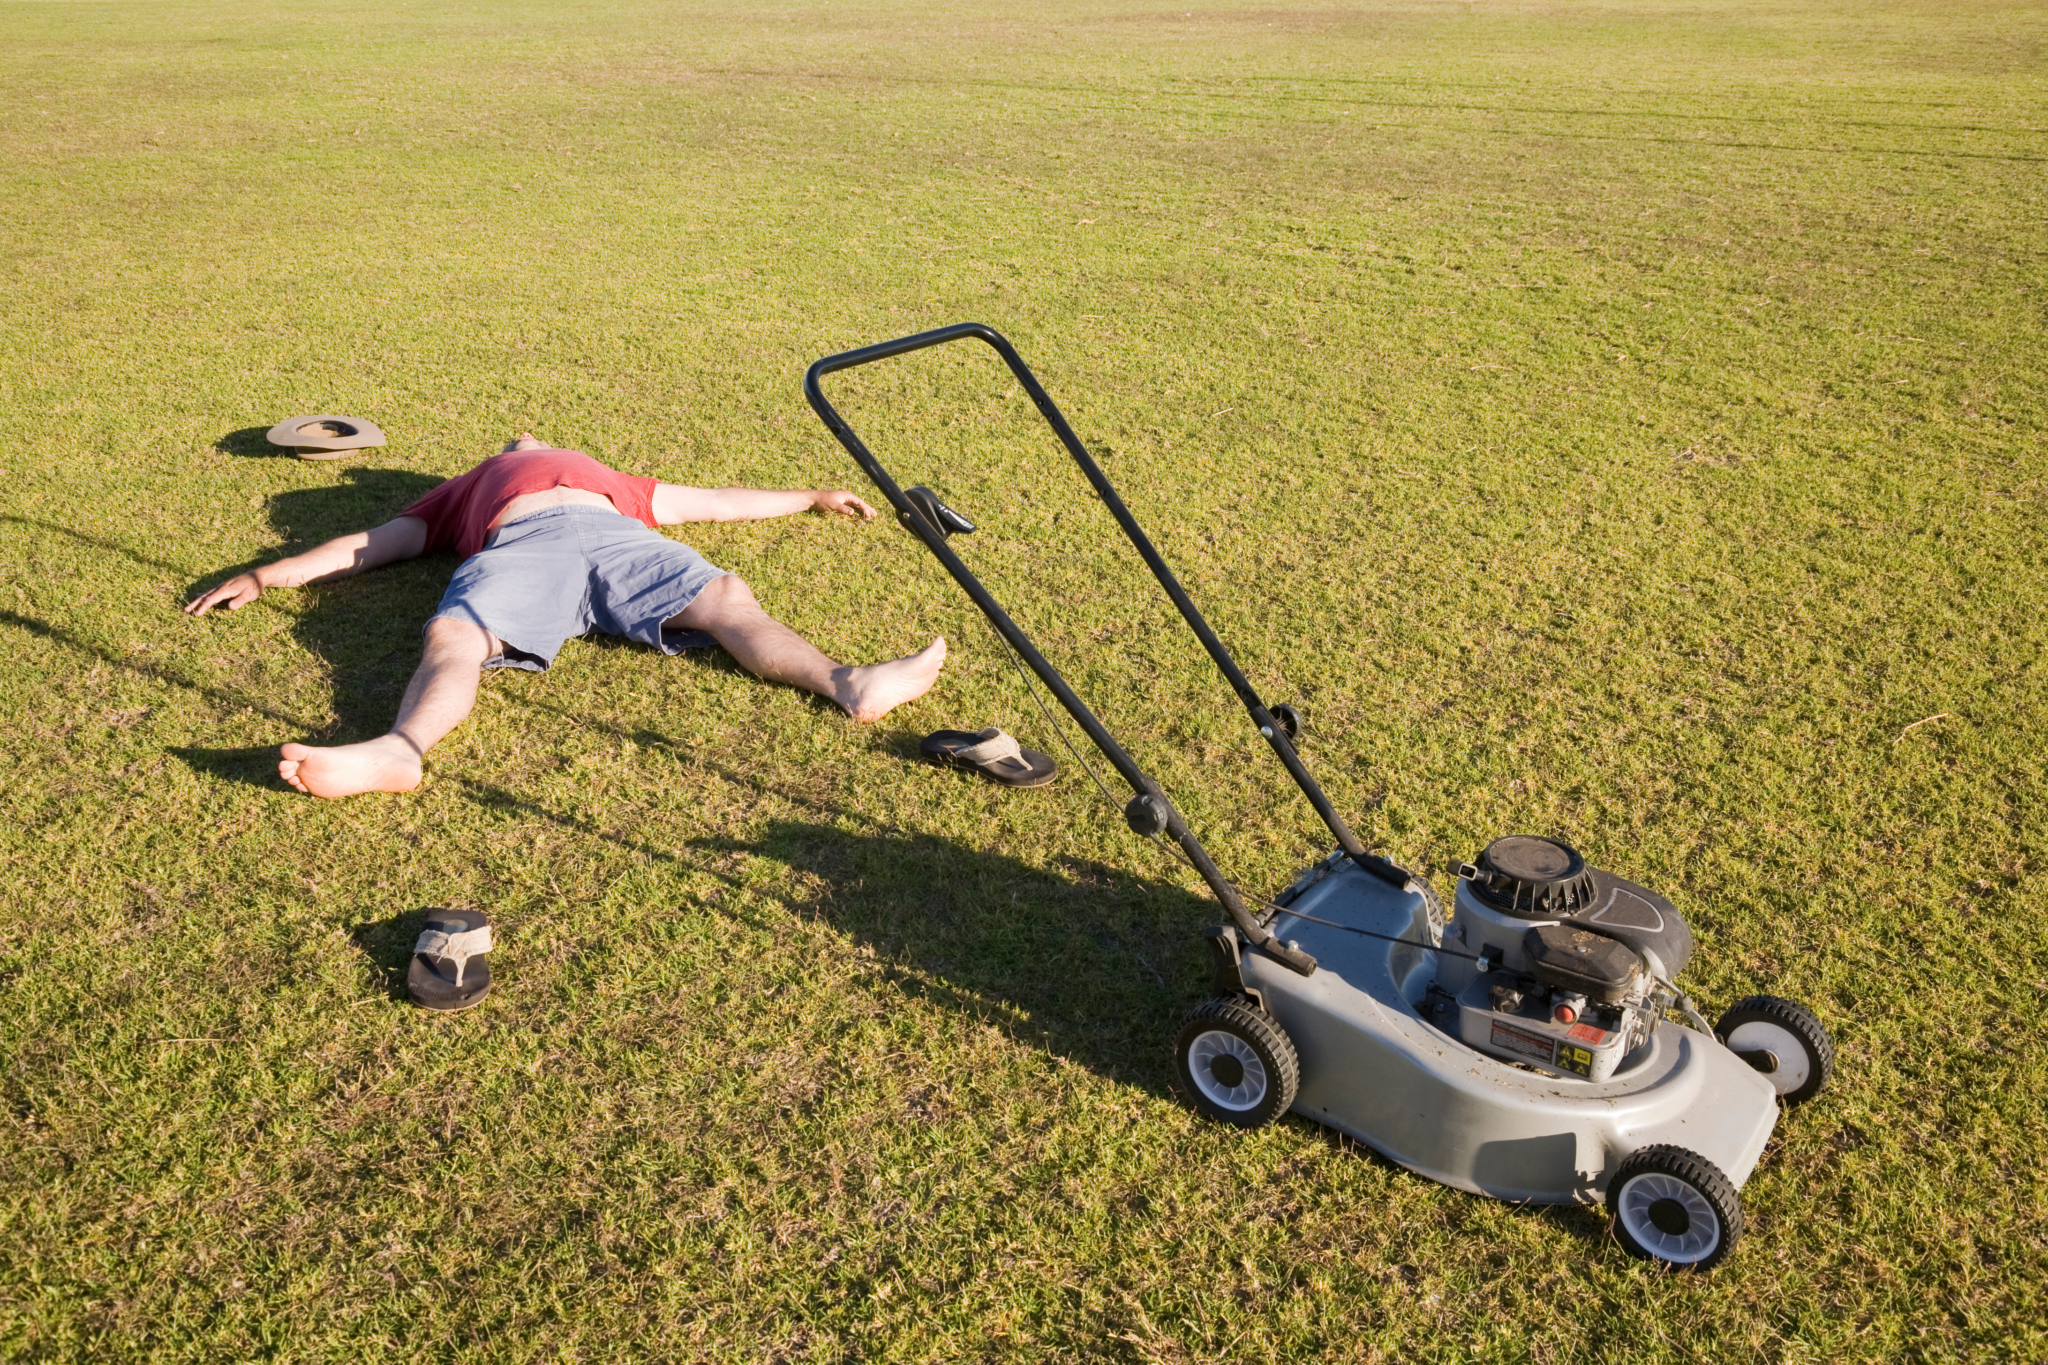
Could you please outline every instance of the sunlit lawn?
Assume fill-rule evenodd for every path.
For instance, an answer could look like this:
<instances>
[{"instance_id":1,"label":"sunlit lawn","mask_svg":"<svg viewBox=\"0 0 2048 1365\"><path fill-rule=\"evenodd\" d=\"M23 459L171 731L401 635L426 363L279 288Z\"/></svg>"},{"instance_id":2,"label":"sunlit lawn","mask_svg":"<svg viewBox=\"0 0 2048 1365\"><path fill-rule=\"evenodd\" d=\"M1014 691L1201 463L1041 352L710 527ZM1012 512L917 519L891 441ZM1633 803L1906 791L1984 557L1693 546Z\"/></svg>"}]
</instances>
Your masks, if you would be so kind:
<instances>
[{"instance_id":1,"label":"sunlit lawn","mask_svg":"<svg viewBox=\"0 0 2048 1365\"><path fill-rule=\"evenodd\" d=\"M1374 10L973 4L229 4L0 3L0 851L0 1356L19 1359L2032 1360L2048 1356L2043 822L2046 10L1998 3L1389 4ZM1598 1211L1521 1209L1436 1187L1297 1120L1247 1135L1202 1124L1171 1093L1171 1025L1205 990L1206 893L1126 830L1078 771L1024 794L915 762L925 730L998 724L1063 754L972 607L900 528L806 519L692 530L689 539L838 657L883 658L946 634L954 659L931 696L868 731L711 653L673 660L593 639L541 676L496 676L415 795L318 804L275 780L277 742L382 731L453 560L433 559L194 622L176 604L237 568L384 518L522 428L680 483L865 487L800 396L803 367L827 352L972 317L1015 339L1268 697L1303 708L1307 758L1374 846L1436 873L1502 832L1549 832L1681 904L1701 942L1686 982L1710 1012L1759 989L1809 1001L1842 1049L1836 1088L1786 1120L1749 1186L1745 1242L1710 1278L1663 1277L1619 1252ZM902 481L935 485L983 528L957 544L1178 802L1233 878L1269 894L1328 842L992 356L956 348L833 380L835 399ZM497 987L474 1013L433 1017L406 1003L402 973L425 908L490 909ZM281 458L260 432L292 412L370 416L391 444L333 464Z\"/></svg>"}]
</instances>

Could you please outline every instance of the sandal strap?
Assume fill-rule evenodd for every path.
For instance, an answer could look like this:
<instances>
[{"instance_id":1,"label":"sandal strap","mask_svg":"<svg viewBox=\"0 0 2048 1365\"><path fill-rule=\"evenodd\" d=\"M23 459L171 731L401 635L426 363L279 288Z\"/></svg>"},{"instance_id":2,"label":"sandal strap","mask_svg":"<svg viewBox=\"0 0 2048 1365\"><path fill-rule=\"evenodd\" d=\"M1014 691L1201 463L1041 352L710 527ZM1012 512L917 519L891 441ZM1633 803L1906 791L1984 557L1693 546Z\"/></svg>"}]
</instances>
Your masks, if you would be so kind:
<instances>
[{"instance_id":1,"label":"sandal strap","mask_svg":"<svg viewBox=\"0 0 2048 1365\"><path fill-rule=\"evenodd\" d=\"M422 932L413 949L415 954L443 959L454 963L457 969L455 984L459 990L469 958L489 953L492 947L490 929L488 924L474 928L451 933L429 927Z\"/></svg>"},{"instance_id":2,"label":"sandal strap","mask_svg":"<svg viewBox=\"0 0 2048 1365\"><path fill-rule=\"evenodd\" d=\"M983 732L984 737L979 743L957 750L955 756L959 760L976 764L984 764L1007 759L1021 759L1021 747L1017 739L998 728Z\"/></svg>"}]
</instances>

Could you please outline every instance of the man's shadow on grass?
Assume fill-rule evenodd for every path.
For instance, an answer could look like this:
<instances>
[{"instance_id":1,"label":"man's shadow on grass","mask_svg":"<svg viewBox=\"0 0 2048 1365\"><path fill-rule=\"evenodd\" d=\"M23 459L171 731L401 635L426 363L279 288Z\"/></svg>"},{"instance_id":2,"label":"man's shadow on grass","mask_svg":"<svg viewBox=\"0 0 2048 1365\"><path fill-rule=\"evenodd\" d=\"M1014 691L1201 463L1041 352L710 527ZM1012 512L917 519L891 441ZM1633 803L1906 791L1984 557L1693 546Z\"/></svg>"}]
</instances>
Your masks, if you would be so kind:
<instances>
[{"instance_id":1,"label":"man's shadow on grass","mask_svg":"<svg viewBox=\"0 0 2048 1365\"><path fill-rule=\"evenodd\" d=\"M384 733L393 721L402 692L422 653L424 627L445 589L457 561L451 553L439 553L387 565L363 575L299 589L299 613L292 632L298 643L326 664L332 688L335 722L317 735L302 737L323 743L352 743ZM383 468L352 468L341 471L341 483L323 488L288 491L272 496L268 511L271 525L294 554L326 540L387 522L441 481L427 475Z\"/></svg>"},{"instance_id":2,"label":"man's shadow on grass","mask_svg":"<svg viewBox=\"0 0 2048 1365\"><path fill-rule=\"evenodd\" d=\"M307 587L267 608L262 601L247 610L284 609L294 617L293 636L327 666L333 684L335 720L321 725L289 714L231 678L204 679L176 659L143 659L94 640L88 633L24 613L0 610L0 624L21 629L134 673L191 690L226 710L250 709L280 724L278 743L301 737L332 743L372 737L387 728L405 683L420 656L422 628L453 570L453 556L439 555L389 566L358 578ZM298 552L330 538L385 522L440 481L397 469L355 468L342 471L338 485L280 493L269 500L269 520L287 543L276 550L242 563L217 567L186 584L184 600L245 571ZM233 780L283 789L275 770L275 744L233 749L178 747L170 751L199 770ZM63 535L99 554L117 554L145 568L183 576L189 568L135 550L119 541L34 517L6 513L0 524Z\"/></svg>"},{"instance_id":3,"label":"man's shadow on grass","mask_svg":"<svg viewBox=\"0 0 2048 1365\"><path fill-rule=\"evenodd\" d=\"M292 593L293 637L325 665L332 685L334 720L301 733L279 734L277 743L297 739L329 744L354 742L384 733L393 718L404 686L421 655L423 626L436 605L456 562L451 555L439 554L389 565L356 577L303 587ZM409 471L361 467L341 470L337 485L278 493L269 499L268 519L284 544L259 558L217 569L188 584L188 598L237 574L303 551L326 540L386 522L441 481ZM224 778L283 788L276 774L276 744L234 750L178 749L175 753L196 768ZM261 602L242 610L263 610Z\"/></svg>"}]
</instances>

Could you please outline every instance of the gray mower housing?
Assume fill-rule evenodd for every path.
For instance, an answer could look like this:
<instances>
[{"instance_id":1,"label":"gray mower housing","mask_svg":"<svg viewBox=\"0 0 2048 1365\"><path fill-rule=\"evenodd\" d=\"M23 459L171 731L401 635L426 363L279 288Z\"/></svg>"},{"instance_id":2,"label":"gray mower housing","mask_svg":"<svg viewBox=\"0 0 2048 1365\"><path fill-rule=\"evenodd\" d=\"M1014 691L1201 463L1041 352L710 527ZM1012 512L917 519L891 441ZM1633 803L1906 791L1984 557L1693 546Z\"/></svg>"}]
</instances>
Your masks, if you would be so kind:
<instances>
[{"instance_id":1,"label":"gray mower housing","mask_svg":"<svg viewBox=\"0 0 2048 1365\"><path fill-rule=\"evenodd\" d=\"M1490 972L1422 945L1441 942L1430 897L1416 882L1400 889L1335 855L1309 870L1270 922L1271 933L1315 956L1320 968L1306 977L1250 950L1236 964L1243 988L1281 1023L1299 1055L1302 1080L1292 1110L1349 1135L1404 1167L1453 1187L1504 1199L1548 1204L1597 1203L1611 1176L1630 1153L1658 1144L1680 1145L1711 1160L1738 1189L1752 1172L1780 1115L1773 1084L1711 1035L1659 1019L1601 1081L1540 1071L1487 1054L1465 1040L1471 1013L1491 1014L1483 997L1488 977L1516 969L1512 957ZM1451 939L1478 951L1488 909L1461 879ZM1449 1028L1423 1017L1434 985L1460 1001L1456 1021L1433 1011ZM1532 1036L1543 1033L1531 1020L1520 1022ZM1346 931L1365 930L1406 943Z\"/></svg>"}]
</instances>

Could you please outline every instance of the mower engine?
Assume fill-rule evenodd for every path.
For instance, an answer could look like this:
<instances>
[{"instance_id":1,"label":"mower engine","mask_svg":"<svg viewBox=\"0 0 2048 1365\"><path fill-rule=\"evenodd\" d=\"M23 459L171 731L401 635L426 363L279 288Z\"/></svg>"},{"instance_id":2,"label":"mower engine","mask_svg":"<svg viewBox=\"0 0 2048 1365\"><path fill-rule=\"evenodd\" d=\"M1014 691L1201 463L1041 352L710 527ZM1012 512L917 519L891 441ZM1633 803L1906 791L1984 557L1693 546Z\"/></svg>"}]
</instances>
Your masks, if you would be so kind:
<instances>
[{"instance_id":1,"label":"mower engine","mask_svg":"<svg viewBox=\"0 0 2048 1365\"><path fill-rule=\"evenodd\" d=\"M1641 886L1587 865L1580 854L1557 840L1517 835L1491 842L1475 865L1459 864L1455 915L1445 936L1440 971L1422 1007L1425 1018L1479 1051L1547 1073L1604 1082L1646 1041L1675 997L1668 986L1693 951L1690 931L1672 902Z\"/></svg>"}]
</instances>

